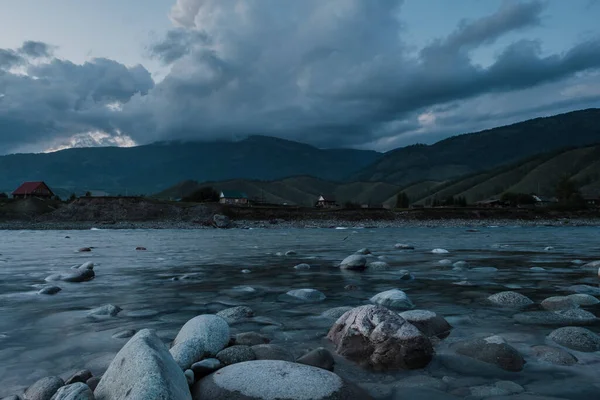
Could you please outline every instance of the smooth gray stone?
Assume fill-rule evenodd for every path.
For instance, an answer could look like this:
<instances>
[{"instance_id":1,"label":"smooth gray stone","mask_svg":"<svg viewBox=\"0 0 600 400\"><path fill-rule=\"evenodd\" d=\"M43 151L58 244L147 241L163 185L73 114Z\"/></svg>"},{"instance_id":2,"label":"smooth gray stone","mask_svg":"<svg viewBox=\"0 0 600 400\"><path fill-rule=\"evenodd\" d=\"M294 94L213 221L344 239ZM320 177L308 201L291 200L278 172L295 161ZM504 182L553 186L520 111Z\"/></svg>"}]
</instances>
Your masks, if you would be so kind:
<instances>
[{"instance_id":1,"label":"smooth gray stone","mask_svg":"<svg viewBox=\"0 0 600 400\"><path fill-rule=\"evenodd\" d=\"M566 351L560 348L541 345L532 347L532 351L535 357L540 361L556 365L567 366L573 365L577 363L578 359L574 356Z\"/></svg>"},{"instance_id":2,"label":"smooth gray stone","mask_svg":"<svg viewBox=\"0 0 600 400\"><path fill-rule=\"evenodd\" d=\"M241 345L236 345L229 347L222 350L216 354L216 358L225 366L242 362L254 360L256 357L253 350L249 346Z\"/></svg>"},{"instance_id":3,"label":"smooth gray stone","mask_svg":"<svg viewBox=\"0 0 600 400\"><path fill-rule=\"evenodd\" d=\"M393 289L376 294L370 300L372 303L381 305L381 306L399 309L409 309L414 307L414 305L410 299L403 290L396 289Z\"/></svg>"},{"instance_id":4,"label":"smooth gray stone","mask_svg":"<svg viewBox=\"0 0 600 400\"><path fill-rule=\"evenodd\" d=\"M340 268L350 270L363 270L366 268L367 260L363 255L358 254L354 254L347 257L340 263Z\"/></svg>"},{"instance_id":5,"label":"smooth gray stone","mask_svg":"<svg viewBox=\"0 0 600 400\"><path fill-rule=\"evenodd\" d=\"M46 377L39 380L29 387L25 392L25 400L50 400L55 393L64 385L64 381L61 378L54 376L50 377Z\"/></svg>"},{"instance_id":6,"label":"smooth gray stone","mask_svg":"<svg viewBox=\"0 0 600 400\"><path fill-rule=\"evenodd\" d=\"M593 332L585 328L577 327L564 327L555 330L548 335L548 338L565 347L575 350L585 352L594 352L600 350L600 336Z\"/></svg>"},{"instance_id":7,"label":"smooth gray stone","mask_svg":"<svg viewBox=\"0 0 600 400\"><path fill-rule=\"evenodd\" d=\"M126 339L131 337L135 335L136 331L132 329L127 330L121 331L120 331L112 335L112 338L119 339Z\"/></svg>"},{"instance_id":8,"label":"smooth gray stone","mask_svg":"<svg viewBox=\"0 0 600 400\"><path fill-rule=\"evenodd\" d=\"M245 333L240 333L235 336L235 344L238 345L255 346L253 345L268 344L271 340L265 336L255 332L243 332Z\"/></svg>"},{"instance_id":9,"label":"smooth gray stone","mask_svg":"<svg viewBox=\"0 0 600 400\"><path fill-rule=\"evenodd\" d=\"M226 320L216 315L207 314L195 317L188 321L180 330L174 341L170 351L171 354L182 370L190 369L191 365L205 357L213 357L229 343L230 337L230 330Z\"/></svg>"},{"instance_id":10,"label":"smooth gray stone","mask_svg":"<svg viewBox=\"0 0 600 400\"><path fill-rule=\"evenodd\" d=\"M219 311L216 315L221 317L225 319L228 323L232 323L250 318L254 316L254 311L250 307L242 306L237 306Z\"/></svg>"},{"instance_id":11,"label":"smooth gray stone","mask_svg":"<svg viewBox=\"0 0 600 400\"><path fill-rule=\"evenodd\" d=\"M38 294L45 295L53 295L61 291L62 290L60 287L56 286L46 286L44 287L38 291Z\"/></svg>"},{"instance_id":12,"label":"smooth gray stone","mask_svg":"<svg viewBox=\"0 0 600 400\"><path fill-rule=\"evenodd\" d=\"M195 375L196 379L200 378L209 374L223 367L222 362L215 358L208 358L193 364L191 368Z\"/></svg>"},{"instance_id":13,"label":"smooth gray stone","mask_svg":"<svg viewBox=\"0 0 600 400\"><path fill-rule=\"evenodd\" d=\"M115 357L102 378L94 393L97 400L134 399L152 399L191 400L186 378L182 370L177 364L161 340L151 331L147 329L143 329L130 339Z\"/></svg>"},{"instance_id":14,"label":"smooth gray stone","mask_svg":"<svg viewBox=\"0 0 600 400\"><path fill-rule=\"evenodd\" d=\"M495 294L488 297L488 301L495 305L502 307L519 308L523 308L535 303L532 300L525 296L519 293L512 291L503 291Z\"/></svg>"},{"instance_id":15,"label":"smooth gray stone","mask_svg":"<svg viewBox=\"0 0 600 400\"><path fill-rule=\"evenodd\" d=\"M71 384L61 387L52 398L51 400L95 400L94 394L90 388L84 383L80 382L75 383Z\"/></svg>"},{"instance_id":16,"label":"smooth gray stone","mask_svg":"<svg viewBox=\"0 0 600 400\"><path fill-rule=\"evenodd\" d=\"M122 311L122 309L118 306L117 306L110 304L106 304L108 305L101 306L96 308L89 311L87 315L90 317L113 317L117 315L118 313Z\"/></svg>"},{"instance_id":17,"label":"smooth gray stone","mask_svg":"<svg viewBox=\"0 0 600 400\"><path fill-rule=\"evenodd\" d=\"M101 379L101 377L92 377L86 381L87 386L94 392L99 383Z\"/></svg>"},{"instance_id":18,"label":"smooth gray stone","mask_svg":"<svg viewBox=\"0 0 600 400\"><path fill-rule=\"evenodd\" d=\"M473 339L455 343L450 347L459 354L479 360L488 363L495 365L507 371L515 372L522 371L525 361L519 352L514 348L506 343L502 342L500 337L493 336L482 339Z\"/></svg>"},{"instance_id":19,"label":"smooth gray stone","mask_svg":"<svg viewBox=\"0 0 600 400\"><path fill-rule=\"evenodd\" d=\"M216 373L204 378L194 385L192 391L194 400L298 400L367 400L371 398L360 389L342 380L338 375L322 369L290 362L273 360L262 360L258 361L250 361L231 365L220 370Z\"/></svg>"},{"instance_id":20,"label":"smooth gray stone","mask_svg":"<svg viewBox=\"0 0 600 400\"><path fill-rule=\"evenodd\" d=\"M338 307L326 310L320 315L326 318L335 319L337 320L339 318L344 314L349 311L353 309L353 307L348 307L344 306L342 307Z\"/></svg>"}]
</instances>

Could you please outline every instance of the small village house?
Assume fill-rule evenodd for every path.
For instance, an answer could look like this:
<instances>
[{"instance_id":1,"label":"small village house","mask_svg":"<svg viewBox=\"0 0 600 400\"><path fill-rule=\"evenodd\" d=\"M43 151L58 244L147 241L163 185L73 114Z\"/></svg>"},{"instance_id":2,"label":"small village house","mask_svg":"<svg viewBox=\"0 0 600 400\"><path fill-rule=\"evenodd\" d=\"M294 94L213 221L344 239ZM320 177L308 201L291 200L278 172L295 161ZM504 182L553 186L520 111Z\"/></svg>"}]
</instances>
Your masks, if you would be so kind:
<instances>
[{"instance_id":1,"label":"small village house","mask_svg":"<svg viewBox=\"0 0 600 400\"><path fill-rule=\"evenodd\" d=\"M37 182L25 182L15 190L12 194L13 198L18 199L32 198L33 197L47 199L53 198L54 194L45 182L39 181Z\"/></svg>"},{"instance_id":2,"label":"small village house","mask_svg":"<svg viewBox=\"0 0 600 400\"><path fill-rule=\"evenodd\" d=\"M249 199L246 193L239 191L231 191L227 190L220 193L219 203L223 204L234 205L249 205Z\"/></svg>"},{"instance_id":3,"label":"small village house","mask_svg":"<svg viewBox=\"0 0 600 400\"><path fill-rule=\"evenodd\" d=\"M582 196L586 204L590 207L600 207L600 194L593 194L587 193Z\"/></svg>"},{"instance_id":4,"label":"small village house","mask_svg":"<svg viewBox=\"0 0 600 400\"><path fill-rule=\"evenodd\" d=\"M332 196L320 195L315 205L316 208L334 208L338 206L335 199Z\"/></svg>"}]
</instances>

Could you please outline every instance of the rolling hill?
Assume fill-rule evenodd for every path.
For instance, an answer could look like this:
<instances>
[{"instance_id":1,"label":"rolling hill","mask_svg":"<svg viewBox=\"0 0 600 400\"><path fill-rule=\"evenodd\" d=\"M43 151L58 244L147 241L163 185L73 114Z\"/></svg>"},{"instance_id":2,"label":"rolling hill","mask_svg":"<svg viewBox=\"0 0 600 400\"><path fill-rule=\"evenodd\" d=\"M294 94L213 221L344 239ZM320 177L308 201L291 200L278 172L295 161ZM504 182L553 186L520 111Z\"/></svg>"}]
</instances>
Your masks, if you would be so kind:
<instances>
[{"instance_id":1,"label":"rolling hill","mask_svg":"<svg viewBox=\"0 0 600 400\"><path fill-rule=\"evenodd\" d=\"M328 180L341 180L377 160L382 154L372 151L341 149L323 150L301 143L263 136L252 136L244 140L236 142L167 142L129 148L106 147L102 148L79 148L44 154L21 154L0 156L0 191L10 192L24 181L43 180L58 193L67 196L72 192L81 193L90 190L100 190L113 194L152 194L170 187L175 183L188 179L203 181L213 180L246 179L274 180L297 175L309 175Z\"/></svg>"},{"instance_id":2,"label":"rolling hill","mask_svg":"<svg viewBox=\"0 0 600 400\"><path fill-rule=\"evenodd\" d=\"M455 136L430 145L414 145L390 151L370 166L351 176L351 180L376 182L382 181L405 186L425 181L442 182L478 172L513 163L528 157L570 147L577 147L600 143L600 109L589 109L543 118L538 118L510 125L479 132Z\"/></svg>"},{"instance_id":3,"label":"rolling hill","mask_svg":"<svg viewBox=\"0 0 600 400\"><path fill-rule=\"evenodd\" d=\"M443 183L427 182L422 183L419 190L414 189L417 185L409 186L403 189L408 194L412 201L423 204L435 198L442 200L450 196L464 196L471 203L498 196L505 192L533 193L544 196L554 196L558 181L565 175L578 182L580 190L583 194L600 195L600 145L594 145L557 151L529 158L513 164L474 174ZM390 198L388 202L394 200Z\"/></svg>"},{"instance_id":4,"label":"rolling hill","mask_svg":"<svg viewBox=\"0 0 600 400\"><path fill-rule=\"evenodd\" d=\"M381 205L384 201L396 195L400 188L392 184L376 182L361 182L341 183L328 181L306 176L299 176L273 181L239 180L232 180L220 182L209 182L201 183L194 181L185 181L153 196L160 199L177 199L187 196L195 190L206 186L210 186L219 191L224 190L244 191L250 198L274 204L285 204L312 207L321 194L333 196L340 206L349 201L361 204Z\"/></svg>"}]
</instances>

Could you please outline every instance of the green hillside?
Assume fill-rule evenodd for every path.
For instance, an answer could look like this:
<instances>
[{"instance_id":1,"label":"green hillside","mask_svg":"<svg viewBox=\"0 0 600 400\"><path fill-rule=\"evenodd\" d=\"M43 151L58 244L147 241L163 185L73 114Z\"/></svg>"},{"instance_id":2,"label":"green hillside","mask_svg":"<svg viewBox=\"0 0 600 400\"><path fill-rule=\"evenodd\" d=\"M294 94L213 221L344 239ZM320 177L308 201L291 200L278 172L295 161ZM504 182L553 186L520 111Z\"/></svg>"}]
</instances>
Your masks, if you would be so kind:
<instances>
[{"instance_id":1,"label":"green hillside","mask_svg":"<svg viewBox=\"0 0 600 400\"><path fill-rule=\"evenodd\" d=\"M333 196L340 206L349 201L361 204L381 205L385 201L399 192L399 186L391 184L376 182L358 182L344 183L332 182L305 176L293 177L275 181L233 180L218 182L210 182L200 183L193 181L185 181L153 196L162 199L177 199L187 196L197 189L207 186L212 186L216 191L229 190L243 191L252 199L274 204L284 204L304 206L313 206L320 195Z\"/></svg>"}]
</instances>

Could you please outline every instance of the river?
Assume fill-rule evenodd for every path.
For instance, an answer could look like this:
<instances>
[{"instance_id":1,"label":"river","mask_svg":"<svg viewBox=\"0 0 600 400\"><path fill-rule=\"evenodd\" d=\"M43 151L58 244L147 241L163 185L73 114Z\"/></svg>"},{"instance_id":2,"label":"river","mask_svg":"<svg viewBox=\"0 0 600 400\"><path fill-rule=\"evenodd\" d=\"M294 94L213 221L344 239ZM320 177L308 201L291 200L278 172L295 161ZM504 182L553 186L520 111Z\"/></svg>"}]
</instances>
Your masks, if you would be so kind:
<instances>
[{"instance_id":1,"label":"river","mask_svg":"<svg viewBox=\"0 0 600 400\"><path fill-rule=\"evenodd\" d=\"M524 355L527 363L523 371L509 378L533 393L574 399L600 392L600 373L600 353L575 353L580 363L570 367L543 365L530 355L530 346L548 343L545 336L556 327L517 324L511 317L516 311L492 307L484 301L487 296L505 290L516 290L538 303L547 297L565 294L564 287L576 284L599 285L596 271L585 270L570 261L577 259L588 261L600 259L600 228L596 227L483 227L472 233L463 228L345 229L217 230L97 230L75 231L0 231L0 397L18 392L48 374L65 376L84 367L100 375L127 339L114 339L112 334L127 329L153 328L168 343L187 320L201 313L213 313L238 304L252 307L257 318L231 327L233 332L260 331L300 356L309 349L321 346L332 347L324 337L333 322L319 315L332 307L365 305L374 294L393 288L403 289L419 309L430 309L445 317L454 327L451 336L438 346L440 354L451 341L490 334L501 335ZM373 390L407 376L425 374L436 377L473 378L478 384L493 383L502 377L474 377L434 360L424 371L371 373L339 358L336 373ZM96 279L80 283L58 283L63 290L52 296L36 294L48 275L68 271L71 266L90 261L95 264ZM344 272L336 266L343 258L365 246L392 266L387 271ZM307 304L292 301L283 294L294 288L315 288L328 296L323 302ZM114 318L93 319L85 316L90 309L111 303L124 309ZM468 261L469 268L458 270L437 263L442 259ZM248 285L257 290L247 296L232 288ZM414 244L415 250L403 251L393 248L396 243ZM410 281L400 280L400 270L409 270L416 278ZM295 264L310 263L310 270L294 270ZM431 254L433 248L447 248L449 254ZM600 316L599 305L585 309ZM76 252L81 247L92 247L92 252ZM599 323L587 328L600 333ZM354 285L357 290L345 290L346 285ZM281 254L293 249L295 256ZM144 246L147 251L136 251L137 246ZM472 286L456 285L465 280Z\"/></svg>"}]
</instances>

